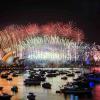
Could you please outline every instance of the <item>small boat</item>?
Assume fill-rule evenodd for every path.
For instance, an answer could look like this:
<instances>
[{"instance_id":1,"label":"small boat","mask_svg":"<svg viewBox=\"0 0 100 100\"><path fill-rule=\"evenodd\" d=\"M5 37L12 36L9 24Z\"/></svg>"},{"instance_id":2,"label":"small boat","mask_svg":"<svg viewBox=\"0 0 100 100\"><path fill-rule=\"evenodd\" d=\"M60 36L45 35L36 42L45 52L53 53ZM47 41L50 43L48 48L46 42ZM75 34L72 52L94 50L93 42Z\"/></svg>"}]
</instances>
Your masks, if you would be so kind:
<instances>
[{"instance_id":1,"label":"small boat","mask_svg":"<svg viewBox=\"0 0 100 100\"><path fill-rule=\"evenodd\" d=\"M68 73L66 72L68 71L59 71L59 74L63 75Z\"/></svg>"},{"instance_id":2,"label":"small boat","mask_svg":"<svg viewBox=\"0 0 100 100\"><path fill-rule=\"evenodd\" d=\"M8 75L7 74L3 74L2 73L1 78L8 78Z\"/></svg>"},{"instance_id":3,"label":"small boat","mask_svg":"<svg viewBox=\"0 0 100 100\"><path fill-rule=\"evenodd\" d=\"M56 93L61 93L61 91L57 90Z\"/></svg>"},{"instance_id":4,"label":"small boat","mask_svg":"<svg viewBox=\"0 0 100 100\"><path fill-rule=\"evenodd\" d=\"M7 78L8 81L12 81L12 78Z\"/></svg>"},{"instance_id":5,"label":"small boat","mask_svg":"<svg viewBox=\"0 0 100 100\"><path fill-rule=\"evenodd\" d=\"M77 71L79 70L75 71L75 73L81 73L81 71Z\"/></svg>"},{"instance_id":6,"label":"small boat","mask_svg":"<svg viewBox=\"0 0 100 100\"><path fill-rule=\"evenodd\" d=\"M60 79L67 80L67 77L65 76L64 77L60 77L62 78Z\"/></svg>"},{"instance_id":7,"label":"small boat","mask_svg":"<svg viewBox=\"0 0 100 100\"><path fill-rule=\"evenodd\" d=\"M88 87L81 87L76 84L70 83L66 85L61 89L60 90L61 92L65 94L69 94L82 95L82 96L87 95L92 95L92 92L90 88Z\"/></svg>"},{"instance_id":8,"label":"small boat","mask_svg":"<svg viewBox=\"0 0 100 100\"><path fill-rule=\"evenodd\" d=\"M92 95L92 94L91 90L67 90L62 93L66 94L70 94L81 95Z\"/></svg>"},{"instance_id":9,"label":"small boat","mask_svg":"<svg viewBox=\"0 0 100 100\"><path fill-rule=\"evenodd\" d=\"M6 94L8 93L2 93L4 94L0 94L0 100L11 100L12 95Z\"/></svg>"},{"instance_id":10,"label":"small boat","mask_svg":"<svg viewBox=\"0 0 100 100\"><path fill-rule=\"evenodd\" d=\"M34 79L37 80L41 81L45 81L46 78L43 76L38 75L34 76Z\"/></svg>"},{"instance_id":11,"label":"small boat","mask_svg":"<svg viewBox=\"0 0 100 100\"><path fill-rule=\"evenodd\" d=\"M14 93L18 92L18 87L17 86L13 86L11 89L11 91L16 92Z\"/></svg>"},{"instance_id":12,"label":"small boat","mask_svg":"<svg viewBox=\"0 0 100 100\"><path fill-rule=\"evenodd\" d=\"M96 83L100 83L100 74L99 73L95 73L93 74L92 72L91 74L87 74L86 78L88 79L86 80L92 81Z\"/></svg>"},{"instance_id":13,"label":"small boat","mask_svg":"<svg viewBox=\"0 0 100 100\"><path fill-rule=\"evenodd\" d=\"M18 74L14 73L11 75L14 77L18 77Z\"/></svg>"},{"instance_id":14,"label":"small boat","mask_svg":"<svg viewBox=\"0 0 100 100\"><path fill-rule=\"evenodd\" d=\"M40 80L36 80L33 78L34 79L27 78L29 79L25 79L24 84L29 86L33 85L37 86L35 85L40 85L41 83L41 81Z\"/></svg>"},{"instance_id":15,"label":"small boat","mask_svg":"<svg viewBox=\"0 0 100 100\"><path fill-rule=\"evenodd\" d=\"M74 73L68 73L67 76L72 77L76 76L75 75Z\"/></svg>"},{"instance_id":16,"label":"small boat","mask_svg":"<svg viewBox=\"0 0 100 100\"><path fill-rule=\"evenodd\" d=\"M43 82L42 87L46 89L51 89L51 84L49 83L44 83Z\"/></svg>"},{"instance_id":17,"label":"small boat","mask_svg":"<svg viewBox=\"0 0 100 100\"><path fill-rule=\"evenodd\" d=\"M3 87L1 85L0 87L0 91L2 91Z\"/></svg>"},{"instance_id":18,"label":"small boat","mask_svg":"<svg viewBox=\"0 0 100 100\"><path fill-rule=\"evenodd\" d=\"M45 71L41 70L40 73L41 75L45 75L47 73Z\"/></svg>"},{"instance_id":19,"label":"small boat","mask_svg":"<svg viewBox=\"0 0 100 100\"><path fill-rule=\"evenodd\" d=\"M28 99L29 100L35 100L35 96L34 93L32 93L30 92L27 97Z\"/></svg>"},{"instance_id":20,"label":"small boat","mask_svg":"<svg viewBox=\"0 0 100 100\"><path fill-rule=\"evenodd\" d=\"M49 73L45 76L48 77L56 77L58 75L55 73Z\"/></svg>"},{"instance_id":21,"label":"small boat","mask_svg":"<svg viewBox=\"0 0 100 100\"><path fill-rule=\"evenodd\" d=\"M56 70L48 70L47 73L56 73L58 71Z\"/></svg>"}]
</instances>

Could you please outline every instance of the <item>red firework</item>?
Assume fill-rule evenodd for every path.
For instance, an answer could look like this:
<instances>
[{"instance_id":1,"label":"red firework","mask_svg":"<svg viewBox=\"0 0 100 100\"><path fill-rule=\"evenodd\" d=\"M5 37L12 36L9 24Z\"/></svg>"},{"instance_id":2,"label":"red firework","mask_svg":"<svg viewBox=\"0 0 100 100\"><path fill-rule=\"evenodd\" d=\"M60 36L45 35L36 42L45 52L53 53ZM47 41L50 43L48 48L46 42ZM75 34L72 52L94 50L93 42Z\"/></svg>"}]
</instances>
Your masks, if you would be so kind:
<instances>
[{"instance_id":1,"label":"red firework","mask_svg":"<svg viewBox=\"0 0 100 100\"><path fill-rule=\"evenodd\" d=\"M0 32L1 39L0 41L2 41L2 44L1 45L6 48L7 47L14 44L18 44L20 42L24 39L28 37L38 35L38 34L50 36L50 35L54 35L63 36L67 38L69 38L76 41L82 41L84 39L84 35L83 31L74 26L72 23L66 23L68 24L62 23L49 23L44 25L30 24L24 26L24 25L17 26L19 25L11 25L6 27L1 31Z\"/></svg>"}]
</instances>

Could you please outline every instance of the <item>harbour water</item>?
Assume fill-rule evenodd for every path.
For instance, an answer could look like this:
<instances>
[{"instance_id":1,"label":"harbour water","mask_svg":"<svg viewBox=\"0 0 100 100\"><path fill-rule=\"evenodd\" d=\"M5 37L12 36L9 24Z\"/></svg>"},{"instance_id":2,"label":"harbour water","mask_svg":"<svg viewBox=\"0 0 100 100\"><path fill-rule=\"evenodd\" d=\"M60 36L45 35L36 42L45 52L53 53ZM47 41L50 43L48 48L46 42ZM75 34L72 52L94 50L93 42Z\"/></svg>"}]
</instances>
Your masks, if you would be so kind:
<instances>
[{"instance_id":1,"label":"harbour water","mask_svg":"<svg viewBox=\"0 0 100 100\"><path fill-rule=\"evenodd\" d=\"M98 85L94 88L93 93L93 97L91 98L83 97L85 98L79 98L73 99L72 96L73 95L69 95L65 97L63 94L56 93L56 90L59 90L61 86L67 83L67 82L71 82L73 81L73 77L68 77L68 79L66 80L61 80L61 77L65 75L59 75L55 77L51 78L46 78L46 82L48 82L52 84L52 89L48 90L50 89L45 89L40 86L25 86L23 81L28 77L28 70L26 73L22 74L17 77L13 77L13 80L12 81L8 81L5 79L1 79L0 77L0 86L3 86L4 87L2 91L0 92L4 92L10 94L12 94L13 95L11 99L12 100L27 100L27 95L29 92L33 92L36 96L36 100L96 100L100 100L100 85ZM11 87L15 85L18 86L18 93L15 93L11 92ZM76 77L80 74L76 74L74 78L78 78ZM67 69L58 69L61 70L69 70Z\"/></svg>"}]
</instances>

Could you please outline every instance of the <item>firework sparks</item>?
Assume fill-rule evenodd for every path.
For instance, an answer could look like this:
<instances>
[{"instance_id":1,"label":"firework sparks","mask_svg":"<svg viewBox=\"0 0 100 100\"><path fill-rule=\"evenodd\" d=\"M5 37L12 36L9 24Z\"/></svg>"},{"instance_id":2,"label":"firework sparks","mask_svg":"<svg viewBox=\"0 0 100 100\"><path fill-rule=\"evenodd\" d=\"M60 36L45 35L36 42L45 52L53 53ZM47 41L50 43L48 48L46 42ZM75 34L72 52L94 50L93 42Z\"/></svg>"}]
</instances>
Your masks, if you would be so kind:
<instances>
[{"instance_id":1,"label":"firework sparks","mask_svg":"<svg viewBox=\"0 0 100 100\"><path fill-rule=\"evenodd\" d=\"M71 40L69 40L63 37L62 38L58 36L44 36L38 37L40 36L34 36L36 37L32 37L28 38L25 40L21 42L20 47L21 45L23 49L22 51L18 50L24 54L20 56L23 58L27 58L28 56L28 59L33 59L34 61L39 60L46 60L53 61L51 60L56 61L62 61L64 62L69 61L73 61L71 60L77 61L79 58L79 52L83 54L85 49L82 51L80 51L81 47L83 49L81 45L80 44L80 47L78 43Z\"/></svg>"},{"instance_id":2,"label":"firework sparks","mask_svg":"<svg viewBox=\"0 0 100 100\"><path fill-rule=\"evenodd\" d=\"M28 37L39 35L48 36L58 35L59 36L65 36L63 37L67 38L77 41L82 41L84 38L84 34L81 30L76 27L71 23L66 24L62 23L50 23L43 25L33 24L29 24L24 26L24 25L22 26L21 24L20 26L16 25L11 25L6 27L2 30L0 32L0 39L2 47L3 48L12 47L12 48L16 46L12 46L17 44L21 43L20 42Z\"/></svg>"},{"instance_id":3,"label":"firework sparks","mask_svg":"<svg viewBox=\"0 0 100 100\"><path fill-rule=\"evenodd\" d=\"M11 50L16 52L16 56L19 56L20 58L24 58L28 57L33 59L34 57L38 59L46 59L51 60L56 58L56 60L64 60L62 61L70 60L74 59L76 61L78 58L78 51L77 46L80 44L76 44L84 40L84 35L83 31L74 26L72 23L64 24L66 23L61 23L57 22L59 23L50 23L43 25L34 24L22 25L11 25L6 27L2 30L0 32L0 40L2 48L6 50L4 51L11 51ZM33 55L35 56L32 56Z\"/></svg>"}]
</instances>

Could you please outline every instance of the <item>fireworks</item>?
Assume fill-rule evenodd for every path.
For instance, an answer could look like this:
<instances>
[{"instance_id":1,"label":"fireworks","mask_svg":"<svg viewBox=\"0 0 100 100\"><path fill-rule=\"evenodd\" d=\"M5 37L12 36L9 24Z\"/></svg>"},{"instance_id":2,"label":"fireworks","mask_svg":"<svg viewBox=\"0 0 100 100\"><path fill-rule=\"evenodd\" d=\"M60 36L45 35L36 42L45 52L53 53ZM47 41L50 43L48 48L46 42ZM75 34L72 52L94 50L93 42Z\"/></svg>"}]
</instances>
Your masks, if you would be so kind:
<instances>
[{"instance_id":1,"label":"fireworks","mask_svg":"<svg viewBox=\"0 0 100 100\"><path fill-rule=\"evenodd\" d=\"M57 22L59 23L50 23L42 25L35 24L21 25L11 25L6 27L0 31L0 39L1 47L4 51L8 52L11 51L15 51L16 56L18 56L21 58L27 58L35 60L40 60L59 61L64 61L62 62L70 61L85 60L91 55L93 56L95 60L100 59L98 56L99 55L93 48L94 46L91 47L90 45L83 42L84 38L84 33L83 31L79 29L70 22L66 24L65 23L61 23Z\"/></svg>"},{"instance_id":2,"label":"fireworks","mask_svg":"<svg viewBox=\"0 0 100 100\"><path fill-rule=\"evenodd\" d=\"M79 60L81 58L82 60L86 60L90 55L94 57L95 60L100 59L98 55L100 54L96 52L96 50L92 49L96 46L92 46L92 48L87 44L81 41L85 40L84 39L84 32L76 27L73 23L70 22L66 24L65 23L61 23L57 22L59 23L50 23L42 25L35 24L21 25L11 25L6 27L0 31L0 38L1 48L7 52L11 51L11 50L16 52L15 54L21 58L28 58L36 60L36 59L47 60L68 61L74 60L75 61Z\"/></svg>"},{"instance_id":3,"label":"fireworks","mask_svg":"<svg viewBox=\"0 0 100 100\"><path fill-rule=\"evenodd\" d=\"M22 54L21 57L24 58L32 59L32 60L36 61L40 60L38 61L53 61L57 62L61 61L59 62L63 61L61 62L72 61L77 61L79 58L79 53L85 54L84 53L84 51L86 49L82 48L82 45L79 45L79 43L72 40L67 39L63 37L55 36L34 36L36 37L32 37L25 39L27 40L23 40L19 46L20 47L22 46L23 50L22 49L22 53L18 53L18 54ZM80 48L84 49L83 51L79 51L82 49ZM20 50L20 49L19 47L19 52Z\"/></svg>"},{"instance_id":4,"label":"fireworks","mask_svg":"<svg viewBox=\"0 0 100 100\"><path fill-rule=\"evenodd\" d=\"M21 58L25 58L32 59L34 61L46 61L63 62L80 61L87 61L88 57L91 60L92 59L96 60L94 61L100 60L99 55L99 51L97 51L96 46L98 45L90 45L84 42L78 42L71 40L68 39L63 37L58 36L54 35L56 36L39 36L29 37L21 42L21 44L19 44L19 51L18 56L19 54ZM21 48L22 46L22 50Z\"/></svg>"},{"instance_id":5,"label":"fireworks","mask_svg":"<svg viewBox=\"0 0 100 100\"><path fill-rule=\"evenodd\" d=\"M35 24L21 25L17 26L19 25L11 25L6 27L0 31L0 39L1 45L3 49L11 48L12 50L15 49L18 44L24 40L29 37L40 35L41 37L41 35L44 36L55 36L55 35L59 36L63 36L63 37L71 39L77 41L82 41L84 38L84 34L81 30L76 27L71 23L66 24L62 23L47 23L49 24L41 25Z\"/></svg>"}]
</instances>

